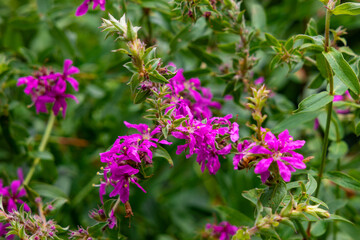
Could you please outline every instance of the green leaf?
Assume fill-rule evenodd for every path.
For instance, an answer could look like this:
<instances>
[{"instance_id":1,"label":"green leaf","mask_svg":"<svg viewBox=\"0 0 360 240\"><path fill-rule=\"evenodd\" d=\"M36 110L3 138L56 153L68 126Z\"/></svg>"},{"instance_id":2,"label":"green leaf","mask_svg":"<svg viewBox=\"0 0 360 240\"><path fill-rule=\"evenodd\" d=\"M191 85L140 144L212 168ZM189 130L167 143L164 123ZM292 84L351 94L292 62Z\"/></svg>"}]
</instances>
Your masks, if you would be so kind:
<instances>
[{"instance_id":1,"label":"green leaf","mask_svg":"<svg viewBox=\"0 0 360 240\"><path fill-rule=\"evenodd\" d=\"M219 206L215 208L218 212L224 216L224 218L232 224L237 226L248 225L253 221L253 220L239 211L235 209L229 207L223 206Z\"/></svg>"},{"instance_id":2,"label":"green leaf","mask_svg":"<svg viewBox=\"0 0 360 240\"><path fill-rule=\"evenodd\" d=\"M43 183L36 183L32 185L32 187L39 195L44 197L48 197L52 199L61 198L67 199L67 195L59 188L55 186L49 184Z\"/></svg>"},{"instance_id":3,"label":"green leaf","mask_svg":"<svg viewBox=\"0 0 360 240\"><path fill-rule=\"evenodd\" d=\"M268 187L262 195L261 194L260 200L264 207L270 207L275 213L281 203L282 202L286 195L287 194L286 185L282 180L281 182L275 185Z\"/></svg>"},{"instance_id":4,"label":"green leaf","mask_svg":"<svg viewBox=\"0 0 360 240\"><path fill-rule=\"evenodd\" d=\"M127 64L122 65L130 71L130 72L134 73L138 73L138 70L131 61L129 62L125 63Z\"/></svg>"},{"instance_id":5,"label":"green leaf","mask_svg":"<svg viewBox=\"0 0 360 240\"><path fill-rule=\"evenodd\" d=\"M323 77L326 79L329 77L328 74L328 70L330 67L327 61L323 55L324 54L317 54L316 57L316 65L322 76Z\"/></svg>"},{"instance_id":6,"label":"green leaf","mask_svg":"<svg viewBox=\"0 0 360 240\"><path fill-rule=\"evenodd\" d=\"M336 50L332 48L331 51L327 52L328 53L323 53L324 56L327 60L330 66L334 72L337 77L348 87L355 93L358 95L360 94L360 86L359 81L355 73L350 66L346 60L344 59L342 54Z\"/></svg>"},{"instance_id":7,"label":"green leaf","mask_svg":"<svg viewBox=\"0 0 360 240\"><path fill-rule=\"evenodd\" d=\"M155 71L149 73L150 81L154 82L163 83L167 83L169 82L165 77L160 74L155 70Z\"/></svg>"},{"instance_id":8,"label":"green leaf","mask_svg":"<svg viewBox=\"0 0 360 240\"><path fill-rule=\"evenodd\" d=\"M316 111L314 112L303 112L297 113L288 117L287 117L272 129L273 134L274 133L278 133L286 129L292 129L301 126L301 124L314 120L322 111Z\"/></svg>"},{"instance_id":9,"label":"green leaf","mask_svg":"<svg viewBox=\"0 0 360 240\"><path fill-rule=\"evenodd\" d=\"M167 150L162 147L159 145L158 145L153 152L153 156L154 158L157 157L161 158L166 159L172 168L174 164L172 159L170 155Z\"/></svg>"},{"instance_id":10,"label":"green leaf","mask_svg":"<svg viewBox=\"0 0 360 240\"><path fill-rule=\"evenodd\" d=\"M326 225L325 221L318 221L312 226L311 231L311 235L315 237L318 237L322 235L326 232Z\"/></svg>"},{"instance_id":11,"label":"green leaf","mask_svg":"<svg viewBox=\"0 0 360 240\"><path fill-rule=\"evenodd\" d=\"M146 91L140 90L139 90L136 95L134 101L135 104L138 104L144 102L147 98L148 97L151 95L151 91L149 90L144 90Z\"/></svg>"},{"instance_id":12,"label":"green leaf","mask_svg":"<svg viewBox=\"0 0 360 240\"><path fill-rule=\"evenodd\" d=\"M30 152L29 155L33 158L40 158L42 160L53 160L54 158L51 152L45 151L42 152L38 151L36 152Z\"/></svg>"},{"instance_id":13,"label":"green leaf","mask_svg":"<svg viewBox=\"0 0 360 240\"><path fill-rule=\"evenodd\" d=\"M317 25L316 21L312 18L311 18L307 25L307 27L305 32L307 35L314 36L318 35L317 29Z\"/></svg>"},{"instance_id":14,"label":"green leaf","mask_svg":"<svg viewBox=\"0 0 360 240\"><path fill-rule=\"evenodd\" d=\"M309 86L310 89L317 89L321 86L325 79L320 75L322 74L318 74L312 81Z\"/></svg>"},{"instance_id":15,"label":"green leaf","mask_svg":"<svg viewBox=\"0 0 360 240\"><path fill-rule=\"evenodd\" d=\"M249 191L244 191L242 194L242 196L250 201L255 205L257 205L258 200L263 192L264 192L264 189L260 189L254 188L256 189L247 190Z\"/></svg>"},{"instance_id":16,"label":"green leaf","mask_svg":"<svg viewBox=\"0 0 360 240\"><path fill-rule=\"evenodd\" d=\"M90 236L94 238L101 237L103 236L103 229L105 229L105 226L109 224L106 222L100 222L102 223L98 223L88 228L88 232L90 235Z\"/></svg>"},{"instance_id":17,"label":"green leaf","mask_svg":"<svg viewBox=\"0 0 360 240\"><path fill-rule=\"evenodd\" d=\"M298 109L294 111L294 113L305 112L312 112L318 110L322 108L332 101L333 101L334 96L330 95L329 94L328 92L324 91L319 93L318 93L310 96L301 101Z\"/></svg>"},{"instance_id":18,"label":"green leaf","mask_svg":"<svg viewBox=\"0 0 360 240\"><path fill-rule=\"evenodd\" d=\"M250 7L250 11L251 21L253 26L258 29L264 30L266 26L266 14L264 9L263 6L257 3L253 3Z\"/></svg>"},{"instance_id":19,"label":"green leaf","mask_svg":"<svg viewBox=\"0 0 360 240\"><path fill-rule=\"evenodd\" d=\"M345 188L348 188L353 190L360 191L360 184L359 180L358 180L353 177L342 172L332 171L333 172L329 172L324 175L324 178L328 179L333 182Z\"/></svg>"},{"instance_id":20,"label":"green leaf","mask_svg":"<svg viewBox=\"0 0 360 240\"><path fill-rule=\"evenodd\" d=\"M309 174L308 175L308 180L310 180L306 183L305 188L306 186L306 193L310 195L312 195L315 191L317 187L317 182L313 176Z\"/></svg>"},{"instance_id":21,"label":"green leaf","mask_svg":"<svg viewBox=\"0 0 360 240\"><path fill-rule=\"evenodd\" d=\"M331 214L330 218L324 220L335 220L342 221L348 223L353 224L351 221L341 216L333 214Z\"/></svg>"},{"instance_id":22,"label":"green leaf","mask_svg":"<svg viewBox=\"0 0 360 240\"><path fill-rule=\"evenodd\" d=\"M334 159L340 159L345 156L348 151L348 146L346 142L342 141L338 142L333 142L330 144L329 151L329 158Z\"/></svg>"},{"instance_id":23,"label":"green leaf","mask_svg":"<svg viewBox=\"0 0 360 240\"><path fill-rule=\"evenodd\" d=\"M335 15L359 15L360 13L360 3L347 2L339 5L334 8L332 12Z\"/></svg>"},{"instance_id":24,"label":"green leaf","mask_svg":"<svg viewBox=\"0 0 360 240\"><path fill-rule=\"evenodd\" d=\"M266 42L272 46L281 47L281 45L277 39L272 35L268 33L265 33Z\"/></svg>"}]
</instances>

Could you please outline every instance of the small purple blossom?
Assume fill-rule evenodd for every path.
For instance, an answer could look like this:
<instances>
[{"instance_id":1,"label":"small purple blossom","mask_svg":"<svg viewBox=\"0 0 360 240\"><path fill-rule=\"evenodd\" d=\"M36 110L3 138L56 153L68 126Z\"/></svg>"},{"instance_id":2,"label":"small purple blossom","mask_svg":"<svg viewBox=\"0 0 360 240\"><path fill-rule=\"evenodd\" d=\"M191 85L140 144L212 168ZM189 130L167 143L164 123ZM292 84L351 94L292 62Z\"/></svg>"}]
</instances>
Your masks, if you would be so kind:
<instances>
[{"instance_id":1,"label":"small purple blossom","mask_svg":"<svg viewBox=\"0 0 360 240\"><path fill-rule=\"evenodd\" d=\"M223 221L217 225L215 224L207 224L206 227L207 230L210 231L211 236L215 237L216 239L223 240L230 240L233 235L237 232L238 228L238 227L235 226L230 224L229 222Z\"/></svg>"},{"instance_id":2,"label":"small purple blossom","mask_svg":"<svg viewBox=\"0 0 360 240\"><path fill-rule=\"evenodd\" d=\"M103 202L103 197L106 193L106 187L110 185L114 187L113 191L108 195L111 197L119 196L121 201L125 203L129 200L130 188L130 183L134 184L144 192L147 192L138 184L138 180L135 175L139 173L140 164L143 163L151 164L153 155L152 148L157 148L157 144L164 144L168 145L172 143L165 140L160 140L154 136L161 132L161 127L156 127L153 131L145 124L131 124L127 122L123 123L129 128L133 128L139 131L140 133L124 136L120 136L115 142L109 151L100 154L100 161L107 164L107 166L103 168L104 182L100 183L99 190L101 202Z\"/></svg>"},{"instance_id":3,"label":"small purple blossom","mask_svg":"<svg viewBox=\"0 0 360 240\"><path fill-rule=\"evenodd\" d=\"M109 216L108 221L108 225L110 229L112 229L117 226L117 221L116 217L114 213L114 210L112 209Z\"/></svg>"},{"instance_id":4,"label":"small purple blossom","mask_svg":"<svg viewBox=\"0 0 360 240\"><path fill-rule=\"evenodd\" d=\"M28 76L19 78L18 81L17 86L26 85L24 92L31 97L37 113L41 112L48 113L47 104L53 103L52 109L56 115L61 111L64 118L66 113L67 105L66 99L70 98L74 100L78 103L78 101L76 97L70 94L66 93L67 87L67 81L78 92L78 82L70 76L73 74L79 73L79 69L73 66L72 65L72 60L66 59L64 63L63 73L53 72L48 72L48 70L44 68L40 69L40 71L35 73L34 76Z\"/></svg>"},{"instance_id":5,"label":"small purple blossom","mask_svg":"<svg viewBox=\"0 0 360 240\"><path fill-rule=\"evenodd\" d=\"M77 16L81 16L86 14L90 5L92 1L93 3L93 9L94 11L97 6L100 6L100 9L103 11L105 11L105 8L106 0L85 0L77 9L75 15Z\"/></svg>"},{"instance_id":6,"label":"small purple blossom","mask_svg":"<svg viewBox=\"0 0 360 240\"><path fill-rule=\"evenodd\" d=\"M260 85L264 83L265 82L265 78L264 77L260 77L258 78L254 81L255 86L256 85Z\"/></svg>"},{"instance_id":7,"label":"small purple blossom","mask_svg":"<svg viewBox=\"0 0 360 240\"><path fill-rule=\"evenodd\" d=\"M260 146L256 146L251 149L252 154L264 154L267 156L259 161L256 165L254 172L261 175L261 179L264 184L270 175L269 166L274 162L276 163L280 174L284 181L289 182L291 177L291 172L295 172L295 168L298 169L304 169L307 167L303 161L303 156L300 154L293 151L293 150L301 148L305 144L305 140L298 140L294 141L292 136L290 136L287 129L278 135L278 140L272 132L267 132L265 138L266 147Z\"/></svg>"},{"instance_id":8,"label":"small purple blossom","mask_svg":"<svg viewBox=\"0 0 360 240\"><path fill-rule=\"evenodd\" d=\"M26 192L24 188L20 185L22 185L23 178L22 175L22 171L18 171L19 177L20 180L15 180L11 182L10 186L5 186L4 188L2 180L0 178L0 196L2 196L3 200L3 204L6 209L9 213L17 210L17 204L23 204L24 206L24 210L26 211L30 211L30 209L28 205L21 199L22 197L26 196Z\"/></svg>"}]
</instances>

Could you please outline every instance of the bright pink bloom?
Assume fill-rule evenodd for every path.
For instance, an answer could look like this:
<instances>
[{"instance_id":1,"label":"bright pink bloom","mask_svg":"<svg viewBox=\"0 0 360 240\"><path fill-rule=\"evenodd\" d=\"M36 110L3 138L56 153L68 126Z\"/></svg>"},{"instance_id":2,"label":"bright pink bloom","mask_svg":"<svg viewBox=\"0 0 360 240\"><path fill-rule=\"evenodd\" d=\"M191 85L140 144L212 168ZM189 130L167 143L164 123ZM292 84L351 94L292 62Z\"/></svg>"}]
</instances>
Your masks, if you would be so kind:
<instances>
[{"instance_id":1,"label":"bright pink bloom","mask_svg":"<svg viewBox=\"0 0 360 240\"><path fill-rule=\"evenodd\" d=\"M64 62L64 66L63 73L57 73L49 72L45 69L41 69L41 71L35 74L35 77L31 76L23 77L18 79L17 86L26 85L24 92L31 97L37 113L42 112L48 113L47 104L53 103L52 109L57 116L59 111L63 111L62 112L63 117L65 117L67 106L66 98L70 98L78 102L76 97L70 94L66 94L67 81L71 84L76 91L78 91L78 82L73 78L69 76L73 74L79 73L79 69L73 66L72 65L72 61L67 58Z\"/></svg>"},{"instance_id":2,"label":"bright pink bloom","mask_svg":"<svg viewBox=\"0 0 360 240\"><path fill-rule=\"evenodd\" d=\"M295 172L295 168L298 169L304 169L307 167L303 161L303 156L300 154L293 151L293 150L301 148L305 144L305 140L298 140L294 141L292 136L289 135L288 130L286 130L278 135L278 139L270 132L266 133L265 139L266 147L260 146L256 146L251 149L251 153L256 154L263 154L267 156L256 164L254 171L256 174L260 174L262 182L265 183L270 175L269 167L274 161L277 165L279 170L280 176L285 180L283 181L289 182L291 177L291 172Z\"/></svg>"},{"instance_id":3,"label":"bright pink bloom","mask_svg":"<svg viewBox=\"0 0 360 240\"><path fill-rule=\"evenodd\" d=\"M151 148L157 148L157 144L164 144L168 145L172 143L165 140L160 140L155 137L155 135L161 132L161 127L156 127L153 131L145 124L131 124L127 122L123 123L129 128L134 128L140 132L135 134L124 136L120 136L115 142L109 151L100 154L100 161L108 165L103 169L103 173L105 182L102 182L99 187L100 198L103 203L103 197L106 193L106 187L110 185L114 187L113 191L109 194L110 197L119 196L121 201L125 204L129 199L130 183L134 184L144 192L146 192L138 183L135 175L139 173L140 162L143 162L151 164L153 155Z\"/></svg>"}]
</instances>

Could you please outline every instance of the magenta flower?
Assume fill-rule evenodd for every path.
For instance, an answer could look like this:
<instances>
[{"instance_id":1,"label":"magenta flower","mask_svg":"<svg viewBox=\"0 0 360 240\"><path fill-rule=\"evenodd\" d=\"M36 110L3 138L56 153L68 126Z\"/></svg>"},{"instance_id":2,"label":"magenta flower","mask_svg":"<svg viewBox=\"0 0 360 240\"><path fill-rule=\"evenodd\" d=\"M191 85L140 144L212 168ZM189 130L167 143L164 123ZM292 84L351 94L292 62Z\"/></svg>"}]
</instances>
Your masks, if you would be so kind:
<instances>
[{"instance_id":1,"label":"magenta flower","mask_svg":"<svg viewBox=\"0 0 360 240\"><path fill-rule=\"evenodd\" d=\"M31 97L37 113L41 112L48 113L47 104L53 103L52 109L56 115L61 111L64 118L66 113L67 105L66 99L69 98L73 99L78 102L76 97L70 94L66 93L67 84L65 83L69 82L76 91L78 91L78 82L73 78L69 75L79 73L79 69L73 66L72 65L72 61L67 58L64 62L64 66L63 73L57 73L49 72L44 68L43 68L33 76L29 76L20 78L18 80L17 86L26 85L24 92Z\"/></svg>"},{"instance_id":2,"label":"magenta flower","mask_svg":"<svg viewBox=\"0 0 360 240\"><path fill-rule=\"evenodd\" d=\"M293 150L301 148L305 144L305 140L299 140L293 141L293 137L289 135L288 130L286 130L278 135L278 139L270 132L266 133L265 139L266 147L260 146L256 146L251 149L252 154L264 154L267 156L256 164L254 171L256 174L260 174L262 182L265 183L270 175L269 166L274 162L276 163L280 174L284 181L289 182L291 177L291 172L295 172L295 168L298 169L304 169L307 167L303 162L303 156L300 154L293 151Z\"/></svg>"},{"instance_id":3,"label":"magenta flower","mask_svg":"<svg viewBox=\"0 0 360 240\"><path fill-rule=\"evenodd\" d=\"M254 82L255 85L260 85L264 83L265 81L264 77L261 77L257 78Z\"/></svg>"},{"instance_id":4,"label":"magenta flower","mask_svg":"<svg viewBox=\"0 0 360 240\"><path fill-rule=\"evenodd\" d=\"M225 221L223 221L217 225L215 224L208 224L206 225L206 229L209 230L212 236L213 237L220 240L230 240L233 235L237 232L238 228L239 227L234 226L229 223Z\"/></svg>"},{"instance_id":5,"label":"magenta flower","mask_svg":"<svg viewBox=\"0 0 360 240\"><path fill-rule=\"evenodd\" d=\"M239 137L238 132L238 123L232 123L228 120L233 116L229 115L222 117L216 117L209 119L204 123L194 118L190 111L188 114L189 119L184 122L182 126L177 127L176 130L171 133L174 138L185 139L186 143L183 145L179 145L176 153L179 154L187 150L190 152L185 156L188 158L194 154L197 154L197 161L200 165L203 172L207 168L210 174L216 174L220 167L219 156L223 156L229 154L231 150L231 145L223 141L217 143L217 139L221 136L228 134L231 140L237 141Z\"/></svg>"},{"instance_id":6,"label":"magenta flower","mask_svg":"<svg viewBox=\"0 0 360 240\"><path fill-rule=\"evenodd\" d=\"M114 212L113 208L110 213L110 215L107 221L108 221L108 225L110 229L113 229L116 225L117 227L117 220L114 213Z\"/></svg>"},{"instance_id":7,"label":"magenta flower","mask_svg":"<svg viewBox=\"0 0 360 240\"><path fill-rule=\"evenodd\" d=\"M21 170L18 170L18 172L19 180L15 180L11 182L10 186L3 187L3 183L1 179L0 180L0 196L2 196L3 200L3 204L7 211L9 212L16 211L17 209L17 204L23 204L24 206L24 210L26 211L30 211L30 209L28 205L22 200L20 199L25 196L26 196L26 192L24 188L21 186L23 181L23 175Z\"/></svg>"},{"instance_id":8,"label":"magenta flower","mask_svg":"<svg viewBox=\"0 0 360 240\"><path fill-rule=\"evenodd\" d=\"M75 15L77 16L81 16L87 13L90 3L93 2L93 9L94 11L97 6L100 6L100 8L103 12L105 9L106 0L85 0L77 9Z\"/></svg>"},{"instance_id":9,"label":"magenta flower","mask_svg":"<svg viewBox=\"0 0 360 240\"><path fill-rule=\"evenodd\" d=\"M209 88L202 87L199 78L193 78L188 80L187 81L183 75L183 69L178 69L176 74L173 78L169 80L169 84L167 86L171 89L171 94L165 96L171 100L169 101L177 106L174 115L182 115L186 116L183 110L187 107L191 110L192 114L198 119L206 118L210 118L212 115L210 108L214 108L221 109L221 104L217 102L212 101L212 94Z\"/></svg>"},{"instance_id":10,"label":"magenta flower","mask_svg":"<svg viewBox=\"0 0 360 240\"><path fill-rule=\"evenodd\" d=\"M110 185L114 187L113 191L108 195L111 197L119 196L121 201L125 203L129 201L130 183L134 184L144 192L146 192L138 183L135 175L139 173L140 164L143 163L151 164L153 155L152 148L157 148L157 144L172 144L165 140L160 140L154 136L161 132L161 127L156 127L153 131L145 124L131 124L127 122L123 123L129 128L134 128L140 132L135 134L124 136L120 136L115 142L109 151L100 154L100 161L107 164L103 169L104 182L102 182L99 186L100 201L103 202L103 197L106 193L106 187Z\"/></svg>"}]
</instances>

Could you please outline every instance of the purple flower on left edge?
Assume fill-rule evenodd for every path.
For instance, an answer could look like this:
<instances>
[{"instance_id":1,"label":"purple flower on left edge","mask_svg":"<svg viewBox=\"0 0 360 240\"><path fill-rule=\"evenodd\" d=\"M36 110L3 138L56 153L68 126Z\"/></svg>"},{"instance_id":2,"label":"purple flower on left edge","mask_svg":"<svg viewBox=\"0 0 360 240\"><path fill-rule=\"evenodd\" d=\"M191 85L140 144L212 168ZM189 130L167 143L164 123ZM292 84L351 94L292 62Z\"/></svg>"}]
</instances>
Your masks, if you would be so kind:
<instances>
[{"instance_id":1,"label":"purple flower on left edge","mask_svg":"<svg viewBox=\"0 0 360 240\"><path fill-rule=\"evenodd\" d=\"M97 6L100 6L100 8L103 12L105 9L106 0L85 0L77 9L75 15L77 16L81 16L86 14L88 10L90 4L93 2L93 9L94 11Z\"/></svg>"},{"instance_id":2,"label":"purple flower on left edge","mask_svg":"<svg viewBox=\"0 0 360 240\"><path fill-rule=\"evenodd\" d=\"M24 92L31 97L37 113L41 112L48 113L47 104L53 103L52 109L57 116L60 110L64 118L66 113L67 105L66 99L70 98L74 100L78 103L77 98L73 95L66 93L68 82L77 92L79 84L71 75L79 73L79 69L73 66L72 65L72 61L67 58L64 62L63 73L56 72L50 71L46 68L42 68L32 76L22 77L18 79L17 86L26 85Z\"/></svg>"},{"instance_id":3,"label":"purple flower on left edge","mask_svg":"<svg viewBox=\"0 0 360 240\"><path fill-rule=\"evenodd\" d=\"M217 238L215 239L224 240L230 240L235 233L237 232L238 228L239 227L234 226L229 223L225 221L218 224L219 225L213 224L207 224L206 227L207 230L210 231L211 236Z\"/></svg>"},{"instance_id":4,"label":"purple flower on left edge","mask_svg":"<svg viewBox=\"0 0 360 240\"><path fill-rule=\"evenodd\" d=\"M264 184L270 175L269 166L274 162L276 163L280 174L284 181L289 182L291 178L291 172L295 172L295 169L304 169L307 167L303 161L303 156L300 154L293 151L293 150L302 148L305 143L305 140L298 140L294 141L292 136L290 136L288 130L285 130L276 137L273 133L267 131L265 138L266 147L260 146L256 146L252 148L250 152L254 154L261 154L266 156L257 163L254 172L261 175L261 179Z\"/></svg>"},{"instance_id":5,"label":"purple flower on left edge","mask_svg":"<svg viewBox=\"0 0 360 240\"><path fill-rule=\"evenodd\" d=\"M162 131L159 126L152 130L145 124L131 124L127 122L123 123L129 128L133 128L141 132L132 135L120 136L115 142L109 151L100 153L100 161L108 165L101 169L103 170L104 182L101 183L99 187L100 199L103 203L103 195L105 195L107 186L113 186L113 190L109 195L109 197L119 196L121 201L125 204L129 200L130 190L130 183L134 184L144 192L147 192L138 184L138 180L135 175L139 173L140 163L152 164L152 160L153 156L152 149L157 148L157 144L163 144L170 145L171 143L165 140L160 140L154 136Z\"/></svg>"},{"instance_id":6,"label":"purple flower on left edge","mask_svg":"<svg viewBox=\"0 0 360 240\"><path fill-rule=\"evenodd\" d=\"M9 213L13 212L18 210L18 205L19 205L23 204L25 212L26 211L30 211L29 207L21 198L26 196L26 190L21 186L23 181L23 175L21 169L19 169L18 172L18 180L15 180L11 182L10 186L3 186L3 183L1 178L0 181L0 195L2 198L2 203L4 207L5 210ZM11 224L4 223L0 223L0 237L6 235L8 231L7 228ZM14 235L11 235L5 238L8 240L14 239Z\"/></svg>"}]
</instances>

